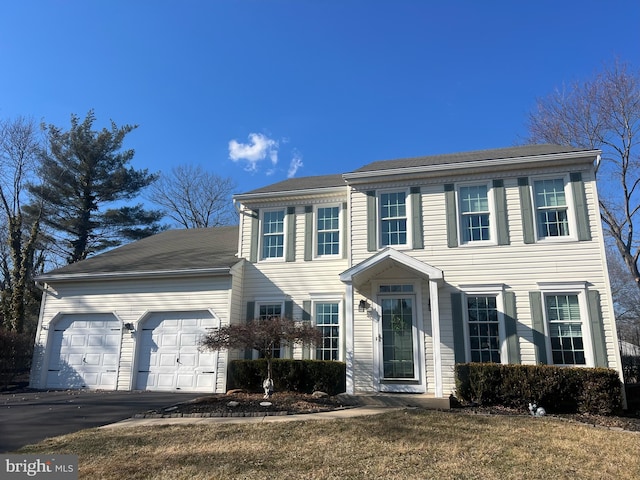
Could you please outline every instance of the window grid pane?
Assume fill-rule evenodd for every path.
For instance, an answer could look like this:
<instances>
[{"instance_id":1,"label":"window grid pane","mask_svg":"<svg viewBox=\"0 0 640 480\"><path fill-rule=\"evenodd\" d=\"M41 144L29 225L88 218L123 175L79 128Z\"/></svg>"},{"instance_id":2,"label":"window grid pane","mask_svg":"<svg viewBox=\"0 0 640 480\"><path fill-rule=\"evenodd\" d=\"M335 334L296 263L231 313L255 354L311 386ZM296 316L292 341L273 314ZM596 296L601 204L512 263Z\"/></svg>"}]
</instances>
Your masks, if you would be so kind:
<instances>
[{"instance_id":1,"label":"window grid pane","mask_svg":"<svg viewBox=\"0 0 640 480\"><path fill-rule=\"evenodd\" d=\"M323 338L321 345L317 346L316 351L316 359L321 360L339 360L339 309L337 303L316 303L316 324L320 330Z\"/></svg>"},{"instance_id":2,"label":"window grid pane","mask_svg":"<svg viewBox=\"0 0 640 480\"><path fill-rule=\"evenodd\" d=\"M263 223L263 258L281 258L284 254L284 210L268 212L264 212Z\"/></svg>"},{"instance_id":3,"label":"window grid pane","mask_svg":"<svg viewBox=\"0 0 640 480\"><path fill-rule=\"evenodd\" d=\"M282 314L282 304L266 304L262 305L259 305L259 319L264 320L275 317L280 317ZM281 350L279 345L272 348L272 358L281 358Z\"/></svg>"},{"instance_id":4,"label":"window grid pane","mask_svg":"<svg viewBox=\"0 0 640 480\"><path fill-rule=\"evenodd\" d=\"M459 192L460 198L460 210L462 217L462 238L465 243L473 241L485 241L490 240L488 191L486 185L461 187Z\"/></svg>"},{"instance_id":5,"label":"window grid pane","mask_svg":"<svg viewBox=\"0 0 640 480\"><path fill-rule=\"evenodd\" d=\"M339 255L339 207L329 207L327 208L319 208L317 211L317 253L319 256L326 255Z\"/></svg>"},{"instance_id":6,"label":"window grid pane","mask_svg":"<svg viewBox=\"0 0 640 480\"><path fill-rule=\"evenodd\" d=\"M564 188L564 181L561 179L548 179L546 180L539 180L534 182L534 190L537 214L537 219L539 234L540 238L564 236L569 236L568 218L566 198Z\"/></svg>"},{"instance_id":7,"label":"window grid pane","mask_svg":"<svg viewBox=\"0 0 640 480\"><path fill-rule=\"evenodd\" d=\"M381 214L381 242L383 246L394 245L405 245L407 241L406 197L404 192L395 192L391 193L381 194L380 198Z\"/></svg>"},{"instance_id":8,"label":"window grid pane","mask_svg":"<svg viewBox=\"0 0 640 480\"><path fill-rule=\"evenodd\" d=\"M553 364L578 365L584 365L586 363L579 303L577 295L565 294L558 295L549 295L545 297L546 303L546 310L549 326Z\"/></svg>"},{"instance_id":9,"label":"window grid pane","mask_svg":"<svg viewBox=\"0 0 640 480\"><path fill-rule=\"evenodd\" d=\"M489 362L500 363L500 347L499 324L496 296L471 296L467 298L467 307L469 327L469 333L471 360L473 362Z\"/></svg>"}]
</instances>

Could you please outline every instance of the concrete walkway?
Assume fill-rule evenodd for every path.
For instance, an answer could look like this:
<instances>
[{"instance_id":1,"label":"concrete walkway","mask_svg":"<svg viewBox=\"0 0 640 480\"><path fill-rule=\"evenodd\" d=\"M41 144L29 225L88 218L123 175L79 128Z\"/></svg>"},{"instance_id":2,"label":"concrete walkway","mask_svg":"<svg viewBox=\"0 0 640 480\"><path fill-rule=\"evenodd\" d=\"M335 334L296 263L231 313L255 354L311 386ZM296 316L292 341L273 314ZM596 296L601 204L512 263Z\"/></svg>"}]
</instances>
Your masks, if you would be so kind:
<instances>
[{"instance_id":1,"label":"concrete walkway","mask_svg":"<svg viewBox=\"0 0 640 480\"><path fill-rule=\"evenodd\" d=\"M289 415L268 415L256 417L198 417L132 418L100 427L104 429L167 425L189 425L194 424L198 425L209 424L250 424L284 422L316 420L331 420L342 419L379 414L391 411L402 409L401 407L371 406L363 406L361 407L350 408L325 412Z\"/></svg>"}]
</instances>

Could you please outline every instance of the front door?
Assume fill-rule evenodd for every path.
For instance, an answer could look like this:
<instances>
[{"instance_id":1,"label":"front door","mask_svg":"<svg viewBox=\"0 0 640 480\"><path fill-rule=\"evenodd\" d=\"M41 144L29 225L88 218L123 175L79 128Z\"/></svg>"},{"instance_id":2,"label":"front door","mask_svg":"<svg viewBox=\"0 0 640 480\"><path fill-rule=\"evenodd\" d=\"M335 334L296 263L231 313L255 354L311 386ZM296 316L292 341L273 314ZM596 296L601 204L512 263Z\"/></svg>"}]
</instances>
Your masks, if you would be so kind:
<instances>
[{"instance_id":1,"label":"front door","mask_svg":"<svg viewBox=\"0 0 640 480\"><path fill-rule=\"evenodd\" d=\"M379 297L381 316L378 328L377 342L379 349L378 359L379 381L379 390L393 392L424 392L423 369L418 339L417 314L414 295L393 295Z\"/></svg>"}]
</instances>

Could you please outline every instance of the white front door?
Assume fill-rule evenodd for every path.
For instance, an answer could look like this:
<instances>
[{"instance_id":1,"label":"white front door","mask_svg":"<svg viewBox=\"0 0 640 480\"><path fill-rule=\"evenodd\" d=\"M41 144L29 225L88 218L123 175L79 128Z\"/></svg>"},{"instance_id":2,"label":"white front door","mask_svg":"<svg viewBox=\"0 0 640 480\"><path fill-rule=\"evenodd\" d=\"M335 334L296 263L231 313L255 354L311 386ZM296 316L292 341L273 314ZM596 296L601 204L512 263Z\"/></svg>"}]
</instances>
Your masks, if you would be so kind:
<instances>
[{"instance_id":1,"label":"white front door","mask_svg":"<svg viewBox=\"0 0 640 480\"><path fill-rule=\"evenodd\" d=\"M218 355L210 351L200 351L199 346L200 339L210 329L215 327L215 321L210 312L203 311L195 312L167 312L154 314L142 324L140 334L136 389L143 390L168 391L179 390L195 392L215 392L216 369L215 360Z\"/></svg>"},{"instance_id":2,"label":"white front door","mask_svg":"<svg viewBox=\"0 0 640 480\"><path fill-rule=\"evenodd\" d=\"M398 294L380 296L378 300L381 314L377 329L376 342L378 346L377 364L378 372L378 387L380 391L397 392L412 392L421 393L425 391L424 378L424 368L419 340L419 333L417 317L416 300L415 295L403 295Z\"/></svg>"},{"instance_id":3,"label":"white front door","mask_svg":"<svg viewBox=\"0 0 640 480\"><path fill-rule=\"evenodd\" d=\"M51 332L49 360L46 383L46 388L74 389L81 388L112 390L116 388L121 332L120 322L112 314L94 314L90 315L66 315L56 322Z\"/></svg>"}]
</instances>

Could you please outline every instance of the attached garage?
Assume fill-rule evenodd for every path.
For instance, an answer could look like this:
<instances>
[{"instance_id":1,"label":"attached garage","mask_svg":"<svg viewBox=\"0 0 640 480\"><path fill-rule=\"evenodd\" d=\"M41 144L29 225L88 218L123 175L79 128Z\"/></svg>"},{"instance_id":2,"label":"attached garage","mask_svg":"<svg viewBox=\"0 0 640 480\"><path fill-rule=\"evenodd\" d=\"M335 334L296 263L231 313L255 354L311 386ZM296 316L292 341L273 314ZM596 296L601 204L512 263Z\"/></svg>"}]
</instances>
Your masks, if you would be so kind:
<instances>
[{"instance_id":1,"label":"attached garage","mask_svg":"<svg viewBox=\"0 0 640 480\"><path fill-rule=\"evenodd\" d=\"M138 329L138 347L136 381L136 390L168 391L181 390L193 392L215 392L216 372L217 352L200 351L199 344L202 336L218 326L218 322L210 311L203 311L154 313L142 320Z\"/></svg>"},{"instance_id":2,"label":"attached garage","mask_svg":"<svg viewBox=\"0 0 640 480\"><path fill-rule=\"evenodd\" d=\"M50 335L49 359L46 377L46 388L59 389L72 389L83 388L112 390L116 388L119 353L121 341L121 322L112 314L98 314L82 315L75 314L62 316L53 325L53 330Z\"/></svg>"}]
</instances>

